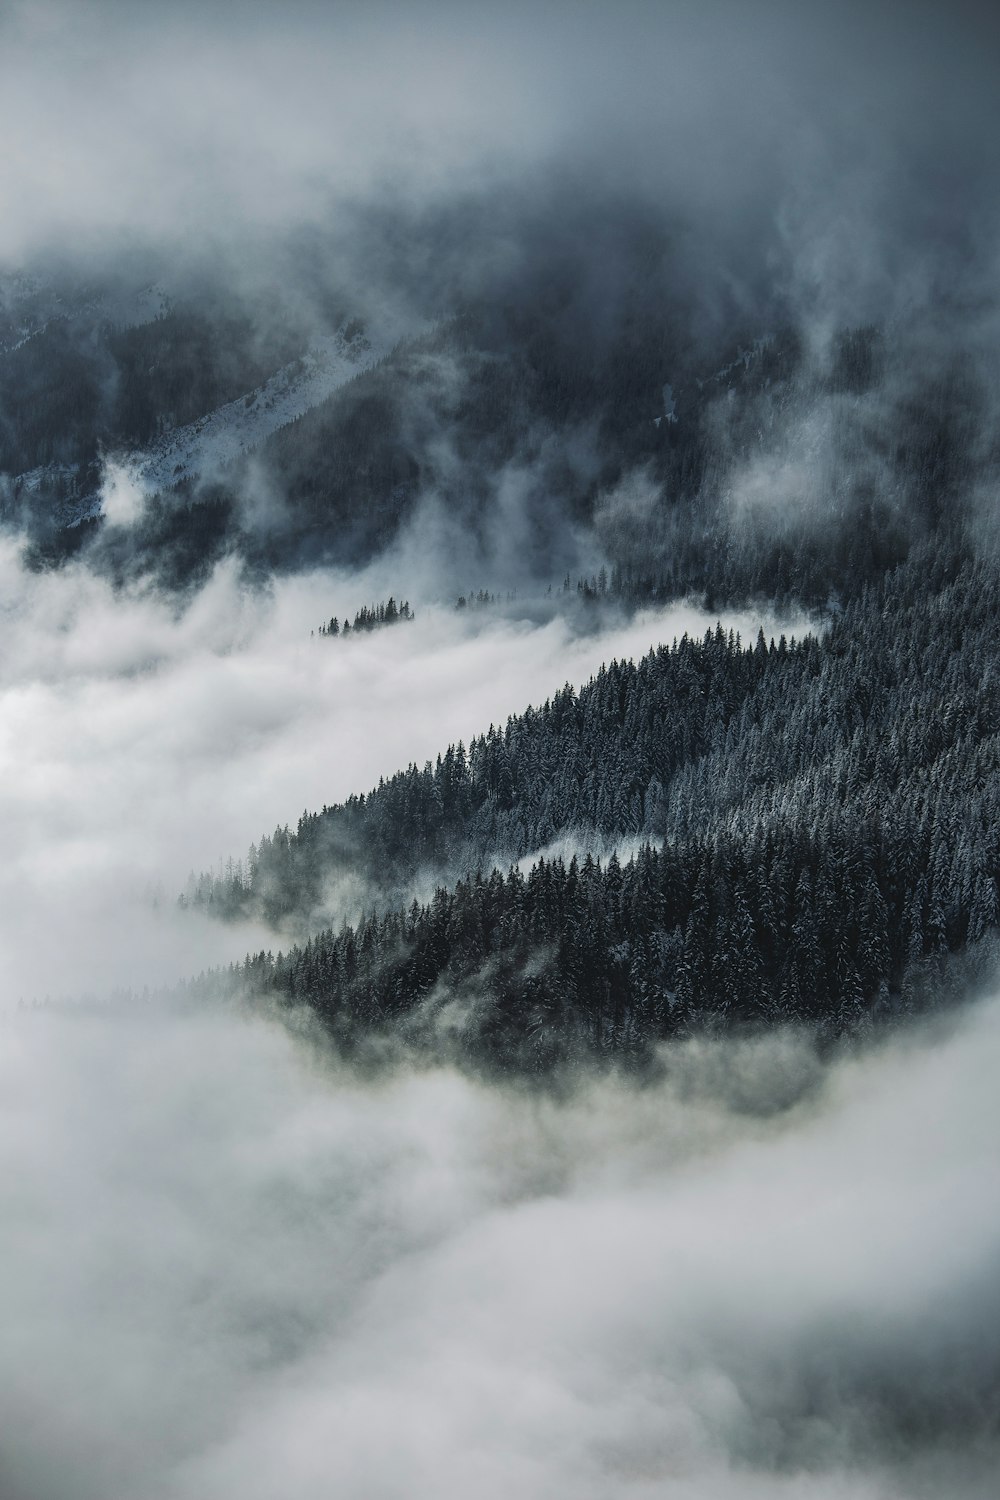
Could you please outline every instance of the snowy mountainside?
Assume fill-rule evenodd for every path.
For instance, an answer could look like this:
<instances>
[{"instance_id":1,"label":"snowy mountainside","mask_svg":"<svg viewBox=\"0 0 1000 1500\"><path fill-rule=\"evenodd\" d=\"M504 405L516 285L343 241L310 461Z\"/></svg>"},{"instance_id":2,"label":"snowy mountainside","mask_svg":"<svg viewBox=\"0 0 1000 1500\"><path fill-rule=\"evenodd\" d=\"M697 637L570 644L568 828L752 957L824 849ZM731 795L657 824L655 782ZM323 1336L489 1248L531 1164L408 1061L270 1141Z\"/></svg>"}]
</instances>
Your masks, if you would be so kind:
<instances>
[{"instance_id":1,"label":"snowy mountainside","mask_svg":"<svg viewBox=\"0 0 1000 1500\"><path fill-rule=\"evenodd\" d=\"M355 319L331 334L314 335L300 356L285 363L264 381L189 422L167 429L147 447L106 449L105 463L92 465L56 462L26 470L13 477L11 491L27 504L35 504L48 495L54 524L69 531L108 512L103 482L110 467L143 497L203 478L216 478L275 433L330 398L337 390L382 361L404 335L402 328L387 321L380 329L365 329Z\"/></svg>"},{"instance_id":2,"label":"snowy mountainside","mask_svg":"<svg viewBox=\"0 0 1000 1500\"><path fill-rule=\"evenodd\" d=\"M162 286L155 282L131 288L114 285L105 290L93 288L70 291L25 273L0 274L0 354L12 353L58 322L131 329L155 321L169 310L171 299Z\"/></svg>"},{"instance_id":3,"label":"snowy mountainside","mask_svg":"<svg viewBox=\"0 0 1000 1500\"><path fill-rule=\"evenodd\" d=\"M192 422L167 432L148 449L124 455L121 461L129 476L148 495L189 480L219 471L262 443L267 437L327 399L340 387L381 361L394 345L396 339L388 333L365 333L349 324L332 334L313 338L302 357L283 366L263 384Z\"/></svg>"}]
</instances>

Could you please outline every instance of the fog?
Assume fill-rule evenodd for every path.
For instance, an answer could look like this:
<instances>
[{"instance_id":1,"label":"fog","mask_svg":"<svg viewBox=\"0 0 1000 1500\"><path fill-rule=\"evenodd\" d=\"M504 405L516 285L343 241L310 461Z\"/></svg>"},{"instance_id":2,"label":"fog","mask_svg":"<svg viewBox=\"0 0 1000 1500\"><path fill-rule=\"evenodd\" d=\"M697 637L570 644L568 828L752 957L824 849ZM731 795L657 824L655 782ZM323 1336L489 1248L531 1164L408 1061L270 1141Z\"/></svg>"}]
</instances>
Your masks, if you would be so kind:
<instances>
[{"instance_id":1,"label":"fog","mask_svg":"<svg viewBox=\"0 0 1000 1500\"><path fill-rule=\"evenodd\" d=\"M106 1003L110 987L166 981L273 939L177 914L172 898L187 874L310 806L333 800L620 657L707 621L687 606L576 636L567 621L463 615L416 595L414 625L346 641L310 637L314 623L386 593L389 576L312 574L250 591L229 565L183 607L142 586L117 593L83 567L27 575L9 546L3 554L3 1013L0 1017L0 1399L5 1415L0 1487L11 1500L85 1500L123 1493L167 1500L432 1494L639 1495L842 1497L989 1496L996 1468L997 1270L1000 1236L995 1153L1000 1006L992 1000L932 1028L822 1062L807 1038L786 1032L753 1042L694 1042L666 1053L664 1079L641 1090L612 1079L581 1081L560 1099L480 1085L451 1071L402 1067L367 1083L338 1066L304 1017L291 1025L207 1002L197 1010L133 996ZM96 996L97 1004L32 1008L45 993Z\"/></svg>"},{"instance_id":2,"label":"fog","mask_svg":"<svg viewBox=\"0 0 1000 1500\"><path fill-rule=\"evenodd\" d=\"M578 685L610 659L634 656L686 632L700 636L717 618L681 604L580 636L566 617L532 620L530 611L492 618L410 593L417 618L410 626L332 641L311 634L322 622L400 590L389 559L363 574L312 573L250 590L235 564L222 565L204 589L181 605L144 585L119 593L80 565L44 575L27 574L10 542L0 551L5 647L0 673L0 800L6 841L0 875L0 951L3 963L3 1004L167 983L274 943L273 934L250 928L222 928L175 906L191 872L210 869L303 814L372 788L380 777L428 759L548 697L569 681ZM726 621L752 640L761 618L735 614ZM352 905L333 917L356 915Z\"/></svg>"},{"instance_id":3,"label":"fog","mask_svg":"<svg viewBox=\"0 0 1000 1500\"><path fill-rule=\"evenodd\" d=\"M600 224L612 202L642 201L684 238L704 312L760 296L764 276L813 315L860 321L908 308L965 280L986 291L995 259L996 18L983 5L890 4L672 3L510 5L254 3L154 7L113 0L14 0L0 22L0 124L5 142L0 262L21 263L44 252L97 259L145 244L204 264L226 252L242 274L297 226L323 226L364 291L387 265L410 286L461 285L523 272L524 246L560 238L563 197ZM413 232L428 213L447 222L448 235ZM592 293L607 276L592 245Z\"/></svg>"},{"instance_id":4,"label":"fog","mask_svg":"<svg viewBox=\"0 0 1000 1500\"><path fill-rule=\"evenodd\" d=\"M493 563L534 550L556 574L576 564L567 517L600 511L601 417L626 398L642 426L645 403L617 364L601 365L612 343L650 325L684 424L693 411L690 388L752 339L789 329L806 352L785 408L750 411L737 432L724 399L706 418L710 502L721 496L741 524L791 535L849 521L874 489L904 516L920 507L892 471L896 457L920 451L941 410L943 430L963 411L972 503L991 530L1000 388L998 349L998 21L984 5L826 3L582 4L285 4L232 0L210 7L28 1L7 6L0 22L0 129L8 145L0 171L0 266L148 293L151 281L179 306L241 303L265 348L331 333L346 309L386 338L440 327L468 307L521 314L559 353L545 371L556 386L560 359L604 382L579 427L530 414L511 454L481 454L461 418L483 348L409 362L390 389L397 459L419 472L412 495L383 502L462 550L448 530L485 531L480 555ZM296 567L312 538L311 517L286 505L287 448L242 470L235 481L241 544ZM837 333L872 324L883 330L891 357L871 392L826 389ZM116 527L107 527L91 552L97 567L135 564ZM107 484L103 509L113 522L142 519L128 485ZM327 536L325 556L354 562L346 540ZM312 437L318 470L331 442L322 424Z\"/></svg>"},{"instance_id":5,"label":"fog","mask_svg":"<svg viewBox=\"0 0 1000 1500\"><path fill-rule=\"evenodd\" d=\"M600 413L636 390L599 387L578 426L529 413L506 449L458 427L471 375L496 352L484 342L408 345L388 405L418 480L365 568L316 567L308 512L294 514L264 450L191 482L233 477L246 553L177 572L173 593L152 582L172 514L121 454L104 453L103 525L78 558L32 571L14 534L0 536L0 1392L2 1500L249 1500L437 1496L713 1500L987 1500L1000 1465L999 999L823 1057L803 1034L683 1043L664 1053L657 1083L579 1078L557 1097L404 1062L367 1082L338 1063L307 1019L163 1000L160 987L282 941L271 931L178 909L185 882L280 827L502 722L611 661L716 625L693 601L636 613L559 611L543 588L613 557L659 567L683 518L632 430L603 482ZM998 396L998 20L985 6L756 3L320 4L16 0L0 14L0 271L39 272L41 301L11 341L60 312L64 276L86 314L67 342L115 385L98 332L109 307L244 307L262 351L337 329L348 308L389 346L476 305L537 333L578 370L650 320L682 373L655 368L656 422L686 421L685 397L752 340L790 328L801 354L793 389L705 407L706 484L740 525L794 542L850 518L872 496L904 516L920 486L899 459L940 407L955 473L924 463L935 505L973 502L995 535ZM885 361L871 387L834 378L838 332L872 322L885 333ZM391 593L414 606L413 624L330 641L313 631ZM723 619L744 636L822 626L748 612ZM454 596L469 586L521 594L495 610L456 612ZM365 893L343 884L330 916L351 918ZM571 829L546 854L576 849Z\"/></svg>"},{"instance_id":6,"label":"fog","mask_svg":"<svg viewBox=\"0 0 1000 1500\"><path fill-rule=\"evenodd\" d=\"M404 1071L364 1085L283 1026L219 1010L17 1015L2 1022L2 1103L3 1494L13 1500L85 1500L115 1494L206 1499L438 1495L788 1497L983 1497L995 1493L1000 1197L996 1160L1000 1009L995 999L932 1031L825 1064L793 1033L749 1043L699 1043L672 1052L664 1082L639 1091L607 1079L559 1101L486 1088L448 1071Z\"/></svg>"}]
</instances>

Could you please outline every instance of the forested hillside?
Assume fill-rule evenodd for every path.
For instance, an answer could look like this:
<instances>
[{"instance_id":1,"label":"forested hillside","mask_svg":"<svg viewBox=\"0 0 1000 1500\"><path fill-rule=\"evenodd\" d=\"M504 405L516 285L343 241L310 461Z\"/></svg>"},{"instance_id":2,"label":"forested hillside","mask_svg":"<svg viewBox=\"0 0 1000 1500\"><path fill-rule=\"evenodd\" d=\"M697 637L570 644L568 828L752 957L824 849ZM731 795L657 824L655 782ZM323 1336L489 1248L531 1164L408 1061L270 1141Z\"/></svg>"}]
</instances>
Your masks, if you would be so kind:
<instances>
[{"instance_id":1,"label":"forested hillside","mask_svg":"<svg viewBox=\"0 0 1000 1500\"><path fill-rule=\"evenodd\" d=\"M439 1046L443 1026L459 1049L480 1058L541 1066L583 1051L636 1051L685 1027L803 1019L837 1032L910 1004L929 966L976 944L997 926L1000 867L1000 574L994 565L957 552L943 558L926 549L843 610L820 636L745 646L722 631L660 647L637 664L614 662L577 693L570 689L420 770L414 765L369 794L302 819L295 834L278 830L228 882L203 880L194 898L225 914L250 911L276 923L318 907L325 881L348 870L383 900L359 926L323 932L285 954L252 956L231 976L250 990L313 1006L343 1039L398 1026ZM426 904L391 907L391 896L429 870L463 874ZM580 857L523 859L561 835L579 844ZM628 860L594 858L583 850L599 841L640 847Z\"/></svg>"},{"instance_id":2,"label":"forested hillside","mask_svg":"<svg viewBox=\"0 0 1000 1500\"><path fill-rule=\"evenodd\" d=\"M465 556L504 587L544 586L598 551L623 599L702 594L720 604L764 596L821 605L900 562L912 546L968 510L975 492L995 475L998 455L983 426L989 376L981 354L939 349L926 329L847 323L811 347L779 301L719 326L702 326L672 284L674 252L668 239L627 221L600 317L590 308L587 257L552 263L549 250L523 285L489 284L472 296L437 295L409 318L417 333L383 338L367 366L325 395L322 384L251 442L243 432L225 449L157 466L149 456L191 425L241 422L277 373L292 386L304 379L303 358L331 338L350 303L330 291L298 306L283 285L243 302L230 288L187 287L145 322L117 324L97 310L66 311L0 351L0 517L31 539L35 565L57 565L73 554L120 581L148 575L174 589L200 581L224 555L240 556L252 577L324 563L352 567L384 552L431 504L461 538ZM102 506L105 460L152 465L146 507L124 528ZM347 341L362 322L341 325ZM454 586L442 556L443 587Z\"/></svg>"},{"instance_id":3,"label":"forested hillside","mask_svg":"<svg viewBox=\"0 0 1000 1500\"><path fill-rule=\"evenodd\" d=\"M832 592L848 593L906 557L909 547L965 508L970 487L996 458L969 441L981 392L975 369L912 368L905 339L869 326L841 330L820 357L807 354L794 328L694 339L673 304L647 307L641 330L635 310L598 336L546 302L528 297L516 306L474 305L422 338L403 344L387 360L275 435L261 450L260 463L286 512L281 531L261 537L242 529L238 503L241 475L210 492L231 511L227 540L267 567L299 566L305 556L356 565L390 545L429 495L487 562L512 568L497 529L505 483L516 487L517 583L545 585L575 561L573 533L591 534L605 557L619 596L632 600L703 592L719 603L763 597L822 605Z\"/></svg>"},{"instance_id":4,"label":"forested hillside","mask_svg":"<svg viewBox=\"0 0 1000 1500\"><path fill-rule=\"evenodd\" d=\"M996 568L989 539L1000 452L991 418L995 355L956 291L945 287L912 317L811 321L777 280L713 282L712 307L689 294L701 283L681 234L640 202L616 202L613 234L601 202L559 198L564 234L538 233L529 188L512 196L518 274L484 256L463 281L458 264L484 231L470 205L413 220L402 258L376 216L368 225L385 254L365 299L392 285L397 309L371 337L340 280L333 233L287 242L265 277L178 276L183 295L119 316L81 295L12 302L0 362L0 508L33 568L61 567L70 555L118 588L193 594L224 560L250 589L307 571L390 564L413 598L483 604L518 591L532 619L559 612L591 631L648 603L693 597L711 611L750 604L812 612L814 636L741 642L720 629L605 668L478 737L264 837L218 874L193 876L181 905L269 926L278 941L313 945L262 966L259 982L355 1025L411 1014L475 978L484 1018L493 1002L527 1024L536 991L559 1010L559 1047L630 1046L704 1020L806 1015L837 1027L903 1002L922 963L972 944L996 924L995 771ZM317 647L413 617L396 596L319 624ZM119 511L88 507L117 461L137 486ZM486 1050L519 1053L518 1021ZM499 592L457 593L474 569ZM349 917L357 931L317 937Z\"/></svg>"}]
</instances>

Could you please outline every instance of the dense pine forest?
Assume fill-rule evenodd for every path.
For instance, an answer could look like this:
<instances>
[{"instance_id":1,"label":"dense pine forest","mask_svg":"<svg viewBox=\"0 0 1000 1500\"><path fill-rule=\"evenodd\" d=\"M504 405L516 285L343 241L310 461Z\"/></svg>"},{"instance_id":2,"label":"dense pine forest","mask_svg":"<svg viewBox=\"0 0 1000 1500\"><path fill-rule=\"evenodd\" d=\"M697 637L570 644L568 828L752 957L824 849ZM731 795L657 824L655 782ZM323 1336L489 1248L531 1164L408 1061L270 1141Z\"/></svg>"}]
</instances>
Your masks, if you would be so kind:
<instances>
[{"instance_id":1,"label":"dense pine forest","mask_svg":"<svg viewBox=\"0 0 1000 1500\"><path fill-rule=\"evenodd\" d=\"M842 327L818 349L779 316L769 331L691 330L676 297L653 296L670 247L633 225L624 238L619 315L593 328L572 318L578 267L561 265L512 297L471 297L246 452L147 499L131 528L80 510L108 452L154 442L245 392L244 406L280 364L292 385L303 373L304 327L275 313L259 328L240 315L238 301L202 291L135 328L62 313L0 350L6 429L0 499L33 568L61 568L72 555L122 589L139 578L180 597L225 558L238 559L249 584L326 562L352 566L397 543L428 499L474 558L511 575L501 514L517 537L524 608L594 631L647 605L694 597L710 612L748 603L813 613L813 634L743 642L724 630L658 647L639 662L613 661L592 678L346 800L273 830L216 873L192 877L180 905L269 926L284 954L249 959L240 982L313 1007L342 1036L393 1027L430 1035L434 1016L479 996L460 1031L470 1055L538 1061L606 1051L634 1054L681 1029L802 1018L835 1032L911 1005L928 967L973 947L998 924L995 787L997 575L984 500L1000 460L988 426L983 358L934 349L915 362L912 332L870 324ZM324 640L413 620L394 595L318 625ZM459 593L458 611L515 608L516 588ZM249 486L281 518L249 521L242 494ZM562 566L573 537L596 562L591 573Z\"/></svg>"},{"instance_id":2,"label":"dense pine forest","mask_svg":"<svg viewBox=\"0 0 1000 1500\"><path fill-rule=\"evenodd\" d=\"M914 321L845 319L817 333L778 289L761 293L752 316L720 283L714 315L696 315L686 300L677 238L640 205L620 205L605 288L594 292L588 237L604 233L599 204L562 200L570 241L525 240L532 269L512 282L487 264L465 289L431 278L407 333L374 345L318 249L288 248L306 282L269 302L194 277L143 322L117 323L81 291L56 297L54 316L13 302L0 359L0 509L30 569L57 572L73 560L118 591L151 589L178 603L231 565L249 590L331 564L343 577L389 556L412 597L453 601L457 610L551 618L591 635L645 607L689 598L710 615L744 606L812 617L813 633L744 642L720 628L605 667L471 740L263 837L217 873L192 876L180 906L266 925L285 952L241 971L252 987L309 1003L340 1032L422 1024L458 995L480 996L467 1029L470 1052L520 1058L531 1034L539 1057L635 1049L685 1028L803 1018L837 1031L910 1005L927 967L975 946L998 922L995 786L997 576L990 509L1000 458L990 412L992 361L950 289ZM124 514L93 507L109 460L130 461L133 478L174 432L229 421L241 436L196 460L156 465ZM343 380L274 427L238 421L307 379L316 339L372 355L363 366L344 355ZM414 620L409 601L395 595L318 624L323 643ZM429 583L407 572L408 547L425 532L439 541ZM455 595L474 565L494 586ZM429 246L440 229L432 214L412 231Z\"/></svg>"},{"instance_id":3,"label":"dense pine forest","mask_svg":"<svg viewBox=\"0 0 1000 1500\"><path fill-rule=\"evenodd\" d=\"M228 983L313 1008L344 1041L389 1030L493 1064L544 1067L584 1053L641 1054L653 1042L689 1029L802 1020L835 1034L912 1007L949 955L964 954L995 930L1000 909L1000 571L967 551L926 548L864 591L811 636L745 644L722 630L659 647L637 663L613 662L577 692L570 688L420 769L412 765L374 790L263 838L244 865L219 878L202 877L186 898L223 916L253 915L279 927L321 911L325 884L350 874L368 899L371 915L279 954L257 953L230 972ZM433 877L441 883L424 904L404 896Z\"/></svg>"}]
</instances>

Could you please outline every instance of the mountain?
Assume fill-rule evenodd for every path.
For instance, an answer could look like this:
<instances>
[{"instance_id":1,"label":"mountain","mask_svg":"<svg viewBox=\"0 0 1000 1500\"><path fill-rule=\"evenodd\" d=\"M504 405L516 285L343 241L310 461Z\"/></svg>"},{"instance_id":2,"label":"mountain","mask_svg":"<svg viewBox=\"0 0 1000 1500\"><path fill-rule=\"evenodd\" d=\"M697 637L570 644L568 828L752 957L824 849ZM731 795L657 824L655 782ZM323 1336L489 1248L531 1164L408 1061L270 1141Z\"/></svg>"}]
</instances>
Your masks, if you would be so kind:
<instances>
[{"instance_id":1,"label":"mountain","mask_svg":"<svg viewBox=\"0 0 1000 1500\"><path fill-rule=\"evenodd\" d=\"M61 566L69 557L121 587L143 578L181 599L225 557L238 559L249 587L297 570L405 557L423 533L449 536L453 555L437 550L429 590L453 595L472 569L582 628L675 598L813 611L813 634L744 645L721 630L621 663L474 739L262 838L222 875L194 877L181 906L268 927L306 946L240 971L252 988L308 1002L345 1035L390 1023L414 1030L474 982L481 999L466 1039L471 1056L523 1058L526 1035L546 1035L542 1056L638 1049L690 1025L805 1019L839 1030L909 1005L926 964L974 945L996 925L996 852L988 832L994 801L994 579L984 499L1000 470L1000 449L989 428L990 353L959 338L966 313L860 325L809 335L772 305L770 326L715 329L664 284L676 248L626 217L610 281L595 304L590 258L544 247L531 273L360 319L328 271L297 299L288 280L267 297L209 279L134 285L6 282L0 376L7 521L36 567ZM559 1026L531 1022L539 989L558 998Z\"/></svg>"},{"instance_id":2,"label":"mountain","mask_svg":"<svg viewBox=\"0 0 1000 1500\"><path fill-rule=\"evenodd\" d=\"M364 4L12 0L0 5L0 1391L0 1500L454 1500L996 1500L1000 1467L1000 294L1000 5L864 0Z\"/></svg>"},{"instance_id":3,"label":"mountain","mask_svg":"<svg viewBox=\"0 0 1000 1500\"><path fill-rule=\"evenodd\" d=\"M227 877L202 877L185 899L217 915L313 926L309 941L275 957L261 952L230 972L228 985L315 1009L347 1046L378 1033L403 1036L498 1067L543 1067L585 1055L637 1055L682 1030L800 1021L837 1034L910 1009L934 980L939 998L948 988L941 969L949 955L970 955L1000 924L1000 570L971 556L922 550L810 636L745 645L723 630L658 648L637 664L613 662L577 693L570 688L420 769L413 765L371 791L264 838ZM373 910L355 926L314 932L326 892L358 891ZM401 896L442 881L425 905Z\"/></svg>"},{"instance_id":4,"label":"mountain","mask_svg":"<svg viewBox=\"0 0 1000 1500\"><path fill-rule=\"evenodd\" d=\"M626 217L603 288L594 292L592 260L544 247L516 286L498 275L469 291L356 296L337 284L332 244L324 284L314 263L290 253L281 279L242 289L221 277L141 286L7 294L8 341L0 351L0 511L42 567L75 555L117 580L146 576L180 590L204 579L219 557L237 555L254 578L316 565L354 566L371 560L437 515L456 539L456 558L436 557L443 589L457 588L474 572L506 588L542 584L602 563L631 598L701 593L722 604L763 596L822 605L901 561L915 542L976 514L1000 464L987 420L993 369L989 350L962 337L969 310L956 307L950 334L941 334L943 313L814 331L774 297L716 327L686 295L673 241ZM413 236L435 242L441 226L416 226Z\"/></svg>"}]
</instances>

